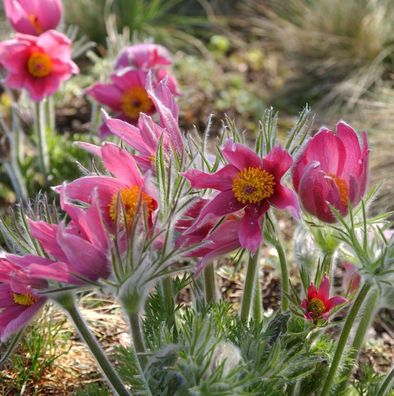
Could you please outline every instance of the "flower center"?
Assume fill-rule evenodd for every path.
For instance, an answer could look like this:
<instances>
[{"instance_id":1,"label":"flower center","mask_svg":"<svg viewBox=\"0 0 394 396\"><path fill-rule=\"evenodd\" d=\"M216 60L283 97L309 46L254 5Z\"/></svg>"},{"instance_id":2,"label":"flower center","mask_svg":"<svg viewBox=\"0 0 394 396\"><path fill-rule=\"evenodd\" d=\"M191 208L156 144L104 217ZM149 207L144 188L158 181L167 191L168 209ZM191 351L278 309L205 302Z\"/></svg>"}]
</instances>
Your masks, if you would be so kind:
<instances>
[{"instance_id":1,"label":"flower center","mask_svg":"<svg viewBox=\"0 0 394 396\"><path fill-rule=\"evenodd\" d=\"M328 174L333 180L335 183L339 191L341 204L346 207L349 196L349 188L347 182L333 174Z\"/></svg>"},{"instance_id":2,"label":"flower center","mask_svg":"<svg viewBox=\"0 0 394 396\"><path fill-rule=\"evenodd\" d=\"M310 300L308 304L308 312L312 314L310 315L315 319L319 318L321 315L326 309L324 302L320 299L316 297Z\"/></svg>"},{"instance_id":3,"label":"flower center","mask_svg":"<svg viewBox=\"0 0 394 396\"><path fill-rule=\"evenodd\" d=\"M38 301L38 298L30 294L20 294L14 293L12 294L13 300L14 302L19 305L26 306L30 306L34 304Z\"/></svg>"},{"instance_id":4,"label":"flower center","mask_svg":"<svg viewBox=\"0 0 394 396\"><path fill-rule=\"evenodd\" d=\"M42 26L39 21L38 17L32 14L28 15L28 17L30 22L36 31L37 34L39 34L43 33L43 29Z\"/></svg>"},{"instance_id":5,"label":"flower center","mask_svg":"<svg viewBox=\"0 0 394 396\"><path fill-rule=\"evenodd\" d=\"M119 217L123 223L122 217L126 217L125 218L127 225L131 225L139 207L139 203L141 199L141 206L144 206L146 209L148 217L155 208L153 198L144 192L137 186L133 186L131 187L127 187L122 189L112 197L112 200L109 206L109 213L110 217L114 222ZM123 208L119 205L123 205L124 211L120 210L119 215L118 214L118 207Z\"/></svg>"},{"instance_id":6,"label":"flower center","mask_svg":"<svg viewBox=\"0 0 394 396\"><path fill-rule=\"evenodd\" d=\"M146 90L141 87L136 87L125 91L121 99L121 108L123 113L132 119L138 119L140 113L142 112L147 113L153 110L154 106L153 102L149 97Z\"/></svg>"},{"instance_id":7,"label":"flower center","mask_svg":"<svg viewBox=\"0 0 394 396\"><path fill-rule=\"evenodd\" d=\"M248 167L241 171L237 175L233 180L232 189L237 200L244 204L253 203L251 204L257 203L273 195L276 182L274 176L265 170L260 168Z\"/></svg>"},{"instance_id":8,"label":"flower center","mask_svg":"<svg viewBox=\"0 0 394 396\"><path fill-rule=\"evenodd\" d=\"M40 52L33 52L30 56L27 64L28 72L34 77L38 78L42 78L48 76L52 71L53 66L51 58L47 54Z\"/></svg>"}]
</instances>

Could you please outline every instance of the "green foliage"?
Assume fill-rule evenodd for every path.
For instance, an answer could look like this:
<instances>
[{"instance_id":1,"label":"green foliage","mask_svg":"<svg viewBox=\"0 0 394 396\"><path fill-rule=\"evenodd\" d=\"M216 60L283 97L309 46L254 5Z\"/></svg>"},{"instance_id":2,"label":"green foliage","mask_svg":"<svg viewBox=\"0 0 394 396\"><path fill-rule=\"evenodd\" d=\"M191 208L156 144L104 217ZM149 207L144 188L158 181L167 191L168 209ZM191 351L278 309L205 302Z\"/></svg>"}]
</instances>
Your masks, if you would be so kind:
<instances>
[{"instance_id":1,"label":"green foliage","mask_svg":"<svg viewBox=\"0 0 394 396\"><path fill-rule=\"evenodd\" d=\"M80 389L75 392L75 396L110 396L110 394L109 390L101 385L93 383L85 386L81 389Z\"/></svg>"}]
</instances>

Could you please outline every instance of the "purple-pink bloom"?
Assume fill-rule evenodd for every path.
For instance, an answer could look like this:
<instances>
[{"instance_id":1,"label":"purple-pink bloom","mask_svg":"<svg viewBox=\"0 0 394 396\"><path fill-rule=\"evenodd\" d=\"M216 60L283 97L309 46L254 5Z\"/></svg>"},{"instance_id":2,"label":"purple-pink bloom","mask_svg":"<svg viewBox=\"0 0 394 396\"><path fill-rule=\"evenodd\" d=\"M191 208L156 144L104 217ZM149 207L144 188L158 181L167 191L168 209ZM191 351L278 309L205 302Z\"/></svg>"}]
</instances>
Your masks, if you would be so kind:
<instances>
[{"instance_id":1,"label":"purple-pink bloom","mask_svg":"<svg viewBox=\"0 0 394 396\"><path fill-rule=\"evenodd\" d=\"M323 128L308 142L295 164L293 171L293 185L299 196L301 202L306 211L323 221L333 223L336 219L329 206L330 204L343 215L347 215L349 202L353 207L358 204L365 193L367 181L369 152L367 139L365 131L362 135L363 144L361 148L357 134L351 126L342 121L336 125L336 132Z\"/></svg>"},{"instance_id":2,"label":"purple-pink bloom","mask_svg":"<svg viewBox=\"0 0 394 396\"><path fill-rule=\"evenodd\" d=\"M176 80L168 71L166 67L172 64L170 53L166 48L160 45L143 43L144 44L138 44L124 48L120 53L115 64L115 72L125 68L130 68L147 71L150 70L153 75L152 77L155 84L166 78L170 91L174 94L179 94Z\"/></svg>"},{"instance_id":3,"label":"purple-pink bloom","mask_svg":"<svg viewBox=\"0 0 394 396\"><path fill-rule=\"evenodd\" d=\"M44 98L55 93L59 88L62 82L69 79L72 74L78 73L79 70L77 66L71 59L71 41L64 35L54 30L50 30L37 37L30 35L17 34L15 39L8 40L1 43L0 50L0 62L7 71L7 77L4 82L4 85L10 88L21 89L26 89L34 101L40 101Z\"/></svg>"},{"instance_id":4,"label":"purple-pink bloom","mask_svg":"<svg viewBox=\"0 0 394 396\"><path fill-rule=\"evenodd\" d=\"M13 28L16 32L26 34L38 36L44 32L56 28L61 20L63 9L61 0L4 0L4 7L6 16Z\"/></svg>"},{"instance_id":5,"label":"purple-pink bloom","mask_svg":"<svg viewBox=\"0 0 394 396\"><path fill-rule=\"evenodd\" d=\"M340 296L329 297L330 289L330 283L328 277L325 275L322 280L318 290L313 283L308 287L307 296L301 303L300 305L304 310L305 318L314 321L321 318L327 320L329 316L330 312L335 306L343 304L348 301L346 299Z\"/></svg>"},{"instance_id":6,"label":"purple-pink bloom","mask_svg":"<svg viewBox=\"0 0 394 396\"><path fill-rule=\"evenodd\" d=\"M46 296L40 295L39 291L45 289L49 286L47 280L50 279L62 282L67 280L69 276L67 266L63 263L55 263L48 259L31 255L21 256L7 254L0 259L0 341L4 342L9 336L15 333L28 324L29 322L46 302Z\"/></svg>"},{"instance_id":7,"label":"purple-pink bloom","mask_svg":"<svg viewBox=\"0 0 394 396\"><path fill-rule=\"evenodd\" d=\"M96 83L85 91L86 93L94 98L101 104L107 106L115 113L115 117L119 118L133 124L137 123L140 113L151 114L155 112L155 106L146 89L147 72L140 70L134 70L130 68L126 68L116 73L112 74L110 83ZM101 136L105 136L110 133L104 123L100 129Z\"/></svg>"},{"instance_id":8,"label":"purple-pink bloom","mask_svg":"<svg viewBox=\"0 0 394 396\"><path fill-rule=\"evenodd\" d=\"M228 140L222 152L224 157L229 163L212 175L195 169L185 172L184 176L190 181L193 188L208 188L220 191L204 207L194 225L189 231L190 233L201 224L208 216L212 215L220 217L243 210L243 215L238 228L239 241L242 247L247 249L254 253L262 242L261 222L264 215L271 205L281 209L288 208L293 215L298 217L299 213L298 201L295 193L281 184L281 179L292 164L292 156L279 145L274 147L265 158L261 158L248 147Z\"/></svg>"}]
</instances>

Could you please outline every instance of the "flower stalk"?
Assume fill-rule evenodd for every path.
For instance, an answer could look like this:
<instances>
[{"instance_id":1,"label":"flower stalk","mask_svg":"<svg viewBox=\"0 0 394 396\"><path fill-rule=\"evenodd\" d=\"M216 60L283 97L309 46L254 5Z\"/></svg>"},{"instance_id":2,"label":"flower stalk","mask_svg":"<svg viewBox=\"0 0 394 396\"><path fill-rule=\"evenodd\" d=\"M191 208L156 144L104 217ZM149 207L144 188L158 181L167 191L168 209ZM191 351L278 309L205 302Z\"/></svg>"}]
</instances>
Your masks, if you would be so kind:
<instances>
[{"instance_id":1,"label":"flower stalk","mask_svg":"<svg viewBox=\"0 0 394 396\"><path fill-rule=\"evenodd\" d=\"M48 172L49 166L49 158L47 145L46 132L46 119L45 102L41 100L36 106L35 129L36 136L37 142L38 156L40 169L44 177L45 185L47 185Z\"/></svg>"},{"instance_id":2,"label":"flower stalk","mask_svg":"<svg viewBox=\"0 0 394 396\"><path fill-rule=\"evenodd\" d=\"M262 322L263 316L263 308L262 299L261 286L259 276L256 276L255 281L255 286L253 302L253 319L258 323Z\"/></svg>"},{"instance_id":3,"label":"flower stalk","mask_svg":"<svg viewBox=\"0 0 394 396\"><path fill-rule=\"evenodd\" d=\"M130 313L128 315L130 326L130 330L133 343L137 358L141 368L142 373L147 365L147 360L145 344L144 339L141 328L139 314L137 313Z\"/></svg>"},{"instance_id":4,"label":"flower stalk","mask_svg":"<svg viewBox=\"0 0 394 396\"><path fill-rule=\"evenodd\" d=\"M204 279L205 299L207 304L212 303L217 301L217 293L215 277L215 272L214 263L209 263L204 269Z\"/></svg>"},{"instance_id":5,"label":"flower stalk","mask_svg":"<svg viewBox=\"0 0 394 396\"><path fill-rule=\"evenodd\" d=\"M74 324L80 335L92 354L115 393L120 396L130 396L130 394L124 385L121 379L110 362L107 358L98 342L89 329L79 311L78 307L76 306L74 297L72 293L59 293L54 299L69 316Z\"/></svg>"},{"instance_id":6,"label":"flower stalk","mask_svg":"<svg viewBox=\"0 0 394 396\"><path fill-rule=\"evenodd\" d=\"M247 270L242 300L240 313L240 317L242 321L247 322L249 318L250 311L254 294L255 284L256 275L258 274L258 268L260 253L258 249L254 255L250 254Z\"/></svg>"},{"instance_id":7,"label":"flower stalk","mask_svg":"<svg viewBox=\"0 0 394 396\"><path fill-rule=\"evenodd\" d=\"M349 335L358 313L371 287L370 283L365 283L357 295L349 312L342 330L332 362L325 382L322 389L321 396L327 396L329 395L340 363L346 346Z\"/></svg>"}]
</instances>

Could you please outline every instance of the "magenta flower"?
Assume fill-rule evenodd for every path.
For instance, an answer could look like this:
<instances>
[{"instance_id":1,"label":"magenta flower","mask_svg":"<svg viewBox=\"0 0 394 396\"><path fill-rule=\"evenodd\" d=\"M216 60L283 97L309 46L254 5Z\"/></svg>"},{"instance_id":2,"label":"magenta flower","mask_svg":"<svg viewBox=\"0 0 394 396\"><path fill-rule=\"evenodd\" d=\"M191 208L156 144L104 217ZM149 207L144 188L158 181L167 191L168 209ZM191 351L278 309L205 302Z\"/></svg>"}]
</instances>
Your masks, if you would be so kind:
<instances>
[{"instance_id":1,"label":"magenta flower","mask_svg":"<svg viewBox=\"0 0 394 396\"><path fill-rule=\"evenodd\" d=\"M95 281L101 278L106 279L110 274L110 264L108 259L109 243L108 234L105 227L98 199L95 195L89 208L85 209L72 205L62 193L61 198L61 203L62 209L66 211L72 220L66 226L64 223L56 224L49 224L43 221L37 221L29 220L29 226L32 236L39 241L46 253L56 261L62 262L67 265L70 276L67 280L67 283L80 284L90 280Z\"/></svg>"},{"instance_id":2,"label":"magenta flower","mask_svg":"<svg viewBox=\"0 0 394 396\"><path fill-rule=\"evenodd\" d=\"M155 44L139 44L127 47L121 51L116 61L115 68L115 72L125 68L129 68L146 71L151 70L155 84L167 77L168 87L173 94L179 94L176 79L170 75L166 67L172 64L170 53L165 47Z\"/></svg>"},{"instance_id":3,"label":"magenta flower","mask_svg":"<svg viewBox=\"0 0 394 396\"><path fill-rule=\"evenodd\" d=\"M73 73L78 73L78 67L71 59L71 42L67 37L60 33L53 30L50 30L37 37L36 36L17 34L15 39L4 41L0 47L0 62L8 72L7 77L4 82L6 87L18 89L26 89L34 101L40 101L44 98L55 93L62 82L69 79Z\"/></svg>"},{"instance_id":4,"label":"magenta flower","mask_svg":"<svg viewBox=\"0 0 394 396\"><path fill-rule=\"evenodd\" d=\"M107 129L111 133L119 137L126 143L135 149L139 153L133 156L144 171L151 169L153 170L155 166L155 159L156 153L160 139L162 139L163 148L166 155L171 155L171 149L180 152L183 150L183 138L178 125L178 108L169 89L164 82L160 82L156 89L148 89L148 93L154 102L156 108L160 115L161 125L154 122L151 117L143 113L140 114L137 127L119 119L106 117L104 122Z\"/></svg>"},{"instance_id":5,"label":"magenta flower","mask_svg":"<svg viewBox=\"0 0 394 396\"><path fill-rule=\"evenodd\" d=\"M147 176L146 181L142 176L135 160L131 154L115 145L110 143L106 143L95 153L101 157L106 169L115 176L90 176L82 177L68 184L56 187L56 190L71 200L77 200L91 204L95 195L105 223L114 231L116 219L122 220L125 216L127 225L131 224L141 204L145 208L149 225L153 224L153 214L157 207L156 193L154 189L150 184ZM125 212L117 212L124 207Z\"/></svg>"},{"instance_id":6,"label":"magenta flower","mask_svg":"<svg viewBox=\"0 0 394 396\"><path fill-rule=\"evenodd\" d=\"M346 215L348 211L348 201L353 207L359 203L366 190L368 161L369 152L366 134L362 135L363 147L360 147L358 136L352 127L342 121L336 125L336 134L330 130L323 128L309 141L296 162L293 171L293 183L302 204L306 211L323 221L333 223L336 219L329 207L329 203L338 210L342 215Z\"/></svg>"},{"instance_id":7,"label":"magenta flower","mask_svg":"<svg viewBox=\"0 0 394 396\"><path fill-rule=\"evenodd\" d=\"M4 342L9 336L15 333L28 324L29 322L46 302L46 297L39 294L40 290L47 288L48 284L47 280L50 279L62 282L68 279L68 271L67 266L63 263L55 263L45 258L28 255L28 256L5 255L0 261L0 341Z\"/></svg>"},{"instance_id":8,"label":"magenta flower","mask_svg":"<svg viewBox=\"0 0 394 396\"><path fill-rule=\"evenodd\" d=\"M318 291L313 283L308 287L307 298L302 301L300 305L304 310L305 314L305 318L314 321L321 318L327 320L331 310L338 305L343 304L348 301L340 296L336 296L329 298L330 286L329 280L325 274L322 280Z\"/></svg>"},{"instance_id":9,"label":"magenta flower","mask_svg":"<svg viewBox=\"0 0 394 396\"><path fill-rule=\"evenodd\" d=\"M91 87L86 90L86 93L94 98L101 104L107 106L115 113L115 117L122 119L133 124L137 122L140 113L151 114L155 112L155 106L145 87L146 85L147 74L145 71L135 70L128 68L111 75L111 83L96 83ZM110 133L103 124L100 130L101 135L105 136Z\"/></svg>"},{"instance_id":10,"label":"magenta flower","mask_svg":"<svg viewBox=\"0 0 394 396\"><path fill-rule=\"evenodd\" d=\"M236 144L229 140L223 150L223 156L230 163L212 175L194 169L185 172L184 176L190 181L193 188L208 188L220 191L204 207L194 225L188 232L194 231L209 215L221 217L233 213L244 210L238 229L239 240L242 247L247 249L254 253L260 245L262 238L261 221L271 204L280 209L288 208L293 215L298 217L299 213L298 201L295 193L281 184L281 179L292 163L292 158L281 146L275 146L265 158L261 158L252 150L241 144Z\"/></svg>"},{"instance_id":11,"label":"magenta flower","mask_svg":"<svg viewBox=\"0 0 394 396\"><path fill-rule=\"evenodd\" d=\"M5 13L7 18L15 31L20 33L38 36L44 32L52 29L56 29L61 19L63 9L61 0L4 0Z\"/></svg>"},{"instance_id":12,"label":"magenta flower","mask_svg":"<svg viewBox=\"0 0 394 396\"><path fill-rule=\"evenodd\" d=\"M240 248L240 244L238 235L238 231L240 220L239 216L231 215L227 216L216 229L215 227L220 218L212 218L188 233L189 229L193 224L208 200L204 199L200 199L188 209L182 218L178 220L175 226L176 231L181 233L176 240L176 246L181 247L192 247L196 244L196 248L187 253L185 257L200 257L201 259L198 263L195 269L195 275L198 276L205 267L209 263L218 256L226 254L236 249Z\"/></svg>"}]
</instances>

